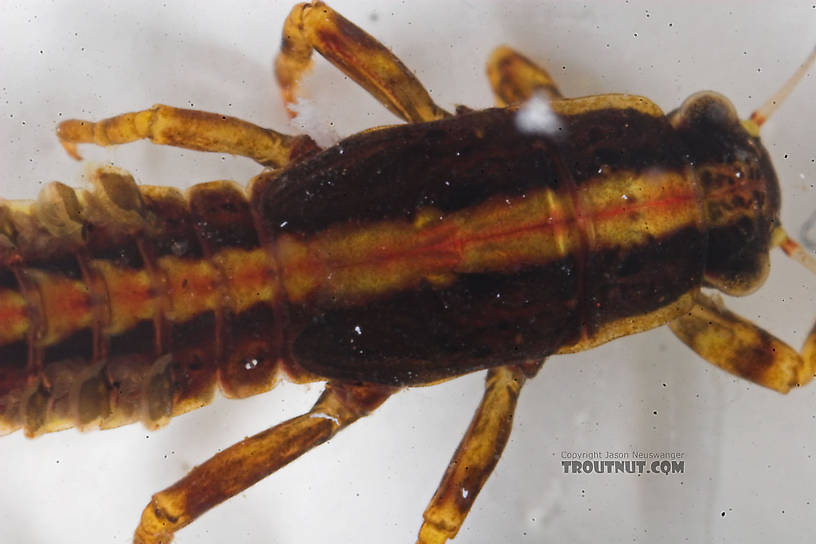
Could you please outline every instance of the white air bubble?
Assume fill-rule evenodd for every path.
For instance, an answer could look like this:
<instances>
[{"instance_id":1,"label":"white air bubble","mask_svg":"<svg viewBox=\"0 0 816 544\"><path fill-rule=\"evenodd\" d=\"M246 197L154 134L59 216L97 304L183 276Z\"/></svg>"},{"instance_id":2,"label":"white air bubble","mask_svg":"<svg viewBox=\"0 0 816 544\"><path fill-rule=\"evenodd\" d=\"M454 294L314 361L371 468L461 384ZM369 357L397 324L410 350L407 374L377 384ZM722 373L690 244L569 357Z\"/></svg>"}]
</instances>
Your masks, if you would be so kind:
<instances>
[{"instance_id":1,"label":"white air bubble","mask_svg":"<svg viewBox=\"0 0 816 544\"><path fill-rule=\"evenodd\" d=\"M544 93L537 93L521 107L516 115L516 126L520 132L530 134L554 135L563 129L559 116L552 109L549 101Z\"/></svg>"},{"instance_id":2,"label":"white air bubble","mask_svg":"<svg viewBox=\"0 0 816 544\"><path fill-rule=\"evenodd\" d=\"M289 122L300 131L304 132L311 136L318 145L322 147L330 147L335 144L340 140L340 136L326 120L325 115L315 104L312 100L300 98L298 102L289 106L296 114L296 117Z\"/></svg>"}]
</instances>

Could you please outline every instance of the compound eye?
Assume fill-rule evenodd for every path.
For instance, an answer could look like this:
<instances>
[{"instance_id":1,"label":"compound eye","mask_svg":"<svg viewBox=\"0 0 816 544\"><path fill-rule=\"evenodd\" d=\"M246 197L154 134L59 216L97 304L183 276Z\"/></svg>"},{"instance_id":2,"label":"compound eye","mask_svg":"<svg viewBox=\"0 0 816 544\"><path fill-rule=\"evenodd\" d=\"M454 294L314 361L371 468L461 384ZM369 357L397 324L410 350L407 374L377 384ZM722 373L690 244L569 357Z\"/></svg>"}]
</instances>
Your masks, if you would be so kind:
<instances>
[{"instance_id":1,"label":"compound eye","mask_svg":"<svg viewBox=\"0 0 816 544\"><path fill-rule=\"evenodd\" d=\"M710 91L704 91L695 94L686 99L679 109L671 114L670 121L675 128L694 126L702 128L707 127L715 128L730 127L741 122L732 103L725 97L718 93Z\"/></svg>"}]
</instances>

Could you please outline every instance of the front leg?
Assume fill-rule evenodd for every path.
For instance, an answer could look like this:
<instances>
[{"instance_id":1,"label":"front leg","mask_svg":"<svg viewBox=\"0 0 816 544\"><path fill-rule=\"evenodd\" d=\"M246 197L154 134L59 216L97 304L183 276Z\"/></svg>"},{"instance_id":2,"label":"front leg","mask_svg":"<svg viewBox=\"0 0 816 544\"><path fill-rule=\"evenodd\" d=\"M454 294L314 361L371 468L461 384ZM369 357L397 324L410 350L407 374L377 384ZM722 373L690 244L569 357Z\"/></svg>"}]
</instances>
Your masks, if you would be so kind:
<instances>
[{"instance_id":1,"label":"front leg","mask_svg":"<svg viewBox=\"0 0 816 544\"><path fill-rule=\"evenodd\" d=\"M709 362L731 373L782 393L787 393L791 388L804 385L813 378L816 365L816 325L810 332L800 353L777 338L754 324L727 310L720 301L698 293L693 307L687 314L676 319L670 323L670 328L678 338Z\"/></svg>"}]
</instances>

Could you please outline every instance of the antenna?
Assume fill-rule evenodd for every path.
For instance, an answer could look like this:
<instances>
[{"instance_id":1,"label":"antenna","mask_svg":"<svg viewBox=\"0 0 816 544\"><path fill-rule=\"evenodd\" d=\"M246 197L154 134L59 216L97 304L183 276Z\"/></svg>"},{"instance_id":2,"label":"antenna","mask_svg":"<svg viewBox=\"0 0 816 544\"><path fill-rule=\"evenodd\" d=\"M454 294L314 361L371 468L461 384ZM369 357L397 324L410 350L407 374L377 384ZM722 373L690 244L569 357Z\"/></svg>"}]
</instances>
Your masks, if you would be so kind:
<instances>
[{"instance_id":1,"label":"antenna","mask_svg":"<svg viewBox=\"0 0 816 544\"><path fill-rule=\"evenodd\" d=\"M815 274L816 274L816 258L801 247L795 240L791 239L781 227L776 227L772 234L772 246L779 246L787 256L799 263Z\"/></svg>"},{"instance_id":2,"label":"antenna","mask_svg":"<svg viewBox=\"0 0 816 544\"><path fill-rule=\"evenodd\" d=\"M816 47L810 54L802 64L796 71L774 95L769 98L766 102L751 114L750 119L758 128L771 116L778 107L788 96L812 66L816 60Z\"/></svg>"}]
</instances>

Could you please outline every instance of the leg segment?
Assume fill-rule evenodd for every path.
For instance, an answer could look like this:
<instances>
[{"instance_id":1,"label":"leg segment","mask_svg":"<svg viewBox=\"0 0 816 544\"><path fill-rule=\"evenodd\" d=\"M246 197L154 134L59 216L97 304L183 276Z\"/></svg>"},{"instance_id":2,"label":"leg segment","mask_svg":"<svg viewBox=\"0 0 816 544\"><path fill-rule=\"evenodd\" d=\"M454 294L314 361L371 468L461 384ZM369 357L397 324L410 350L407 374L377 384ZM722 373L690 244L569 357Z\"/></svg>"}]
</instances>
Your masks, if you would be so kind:
<instances>
[{"instance_id":1,"label":"leg segment","mask_svg":"<svg viewBox=\"0 0 816 544\"><path fill-rule=\"evenodd\" d=\"M275 64L276 75L287 107L297 101L298 86L301 76L310 68L313 49L318 52L371 94L395 115L409 122L421 122L444 118L450 115L434 103L423 86L401 61L382 44L322 2L295 5L284 24L281 49ZM290 109L290 115L295 116L294 112Z\"/></svg>"},{"instance_id":2,"label":"leg segment","mask_svg":"<svg viewBox=\"0 0 816 544\"><path fill-rule=\"evenodd\" d=\"M194 469L180 481L154 496L143 512L140 524L134 534L134 544L167 544L172 540L174 532L187 525L207 510L242 491L284 466L312 448L328 440L337 432L379 406L395 390L381 386L348 386L329 383L325 391L310 412L280 424L234 445Z\"/></svg>"},{"instance_id":3,"label":"leg segment","mask_svg":"<svg viewBox=\"0 0 816 544\"><path fill-rule=\"evenodd\" d=\"M504 106L521 104L529 99L537 92L543 93L550 100L562 98L561 93L548 73L521 54L506 46L500 46L493 51L487 62L487 75L499 106Z\"/></svg>"},{"instance_id":4,"label":"leg segment","mask_svg":"<svg viewBox=\"0 0 816 544\"><path fill-rule=\"evenodd\" d=\"M731 373L785 394L793 387L804 385L813 377L816 366L816 326L811 330L800 353L759 327L725 309L721 301L698 294L695 306L685 315L670 323L670 327L677 337L709 362Z\"/></svg>"},{"instance_id":5,"label":"leg segment","mask_svg":"<svg viewBox=\"0 0 816 544\"><path fill-rule=\"evenodd\" d=\"M307 136L289 136L236 118L214 113L157 105L150 109L121 115L97 122L70 120L60 123L57 130L58 137L66 150L73 158L81 159L76 150L77 143L91 143L102 146L126 143L142 139L148 139L155 144L176 146L194 150L226 153L249 157L266 166L280 167L301 156L317 149L317 145Z\"/></svg>"},{"instance_id":6,"label":"leg segment","mask_svg":"<svg viewBox=\"0 0 816 544\"><path fill-rule=\"evenodd\" d=\"M481 403L466 433L453 456L435 493L424 513L424 521L418 536L417 544L442 544L456 535L483 485L496 465L509 437L518 396L526 378L525 373L521 368L508 366L491 369L487 375L486 390Z\"/></svg>"}]
</instances>

